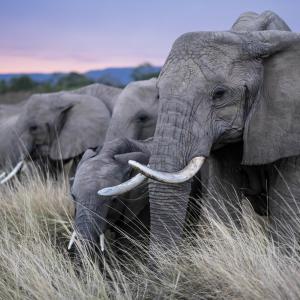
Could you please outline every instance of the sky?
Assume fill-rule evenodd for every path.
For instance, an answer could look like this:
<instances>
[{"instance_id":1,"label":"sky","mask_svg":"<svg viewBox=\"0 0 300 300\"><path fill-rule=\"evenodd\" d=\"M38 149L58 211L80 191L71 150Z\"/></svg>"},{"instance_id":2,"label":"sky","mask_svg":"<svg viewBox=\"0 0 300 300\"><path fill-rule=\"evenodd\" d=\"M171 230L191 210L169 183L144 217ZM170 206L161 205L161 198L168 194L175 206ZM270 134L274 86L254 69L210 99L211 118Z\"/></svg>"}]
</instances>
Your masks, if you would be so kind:
<instances>
[{"instance_id":1,"label":"sky","mask_svg":"<svg viewBox=\"0 0 300 300\"><path fill-rule=\"evenodd\" d=\"M228 30L241 13L247 11L254 11L260 13L266 10L272 10L281 16L294 31L300 32L300 0L294 0L147 0L0 0L0 73L75 71L80 72L111 67L135 66L145 62L155 65L162 65L167 56L172 44L179 35L191 31L205 31Z\"/></svg>"}]
</instances>

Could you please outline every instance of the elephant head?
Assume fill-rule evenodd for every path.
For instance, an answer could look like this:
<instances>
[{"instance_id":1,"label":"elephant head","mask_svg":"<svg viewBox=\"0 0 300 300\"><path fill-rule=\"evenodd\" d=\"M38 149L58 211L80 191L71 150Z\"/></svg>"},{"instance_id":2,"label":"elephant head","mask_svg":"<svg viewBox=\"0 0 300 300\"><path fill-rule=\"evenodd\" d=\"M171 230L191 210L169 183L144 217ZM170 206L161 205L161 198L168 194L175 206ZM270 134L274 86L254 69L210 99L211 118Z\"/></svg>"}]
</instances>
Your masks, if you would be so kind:
<instances>
[{"instance_id":1,"label":"elephant head","mask_svg":"<svg viewBox=\"0 0 300 300\"><path fill-rule=\"evenodd\" d=\"M151 149L150 168L132 160L129 164L149 178L149 196L151 215L151 237L150 250L159 241L164 247L171 247L181 239L191 185L191 179L201 167L205 159L210 156L211 152L228 144L243 141L243 165L264 165L285 157L300 155L300 127L298 115L300 111L300 60L300 34L289 32L271 30L252 32L197 32L184 34L176 40L158 79L159 101L158 119Z\"/></svg>"},{"instance_id":2,"label":"elephant head","mask_svg":"<svg viewBox=\"0 0 300 300\"><path fill-rule=\"evenodd\" d=\"M91 96L60 92L61 93L43 94L37 94L30 97L22 106L18 112L9 116L2 121L1 130L0 134L3 135L1 147L1 152L2 166L7 167L6 161L10 163L14 166L21 165L21 162L29 158L34 161L40 158L53 161L65 161L81 155L87 148L95 148L104 141L104 139L110 118L110 113L105 104L97 98Z\"/></svg>"},{"instance_id":3,"label":"elephant head","mask_svg":"<svg viewBox=\"0 0 300 300\"><path fill-rule=\"evenodd\" d=\"M114 156L112 146L126 138L137 140L152 137L154 132L157 116L158 104L157 79L151 79L149 80L134 82L127 85L119 96L115 105L103 148L99 148L95 151L88 150L84 155L77 169L73 186L72 187L72 194L76 204L75 229L76 233L83 239L95 246L99 248L99 238L101 243L101 247L103 250L103 238L105 232L110 225L114 226L115 222L123 215L126 224L142 212L148 202L148 198L144 197L142 200L134 202L127 202L125 197L120 201L115 197L101 197L97 195L98 188L119 184L129 178L131 169L127 166L128 159L142 159L146 162L145 156L141 151L137 151L127 154L127 147L122 147L121 152ZM73 245L74 239L70 242L69 249Z\"/></svg>"}]
</instances>

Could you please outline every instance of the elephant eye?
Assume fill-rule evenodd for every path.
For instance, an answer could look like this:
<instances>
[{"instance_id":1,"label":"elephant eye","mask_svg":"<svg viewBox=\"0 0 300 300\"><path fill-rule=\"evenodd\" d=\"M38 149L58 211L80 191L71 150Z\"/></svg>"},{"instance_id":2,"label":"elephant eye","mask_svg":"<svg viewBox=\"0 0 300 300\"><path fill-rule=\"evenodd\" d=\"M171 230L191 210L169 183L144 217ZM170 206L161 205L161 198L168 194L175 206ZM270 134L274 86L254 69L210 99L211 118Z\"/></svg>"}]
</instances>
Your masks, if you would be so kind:
<instances>
[{"instance_id":1,"label":"elephant eye","mask_svg":"<svg viewBox=\"0 0 300 300\"><path fill-rule=\"evenodd\" d=\"M219 99L223 97L226 92L225 88L221 87L218 87L214 90L213 95L213 100Z\"/></svg>"},{"instance_id":2,"label":"elephant eye","mask_svg":"<svg viewBox=\"0 0 300 300\"><path fill-rule=\"evenodd\" d=\"M138 121L143 123L147 121L149 118L146 114L142 114L138 117Z\"/></svg>"},{"instance_id":3,"label":"elephant eye","mask_svg":"<svg viewBox=\"0 0 300 300\"><path fill-rule=\"evenodd\" d=\"M70 195L73 201L76 202L76 198L74 194L72 193L70 193Z\"/></svg>"},{"instance_id":4,"label":"elephant eye","mask_svg":"<svg viewBox=\"0 0 300 300\"><path fill-rule=\"evenodd\" d=\"M30 131L32 132L36 131L38 127L36 126L38 125L31 125L29 128Z\"/></svg>"}]
</instances>

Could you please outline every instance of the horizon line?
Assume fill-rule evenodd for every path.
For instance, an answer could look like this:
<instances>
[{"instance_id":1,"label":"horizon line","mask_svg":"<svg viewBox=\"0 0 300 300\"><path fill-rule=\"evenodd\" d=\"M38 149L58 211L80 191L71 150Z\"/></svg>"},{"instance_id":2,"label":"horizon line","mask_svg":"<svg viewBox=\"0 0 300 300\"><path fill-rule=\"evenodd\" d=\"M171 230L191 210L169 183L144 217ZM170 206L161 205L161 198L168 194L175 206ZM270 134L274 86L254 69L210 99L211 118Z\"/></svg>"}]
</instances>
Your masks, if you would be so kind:
<instances>
[{"instance_id":1,"label":"horizon line","mask_svg":"<svg viewBox=\"0 0 300 300\"><path fill-rule=\"evenodd\" d=\"M88 69L84 71L75 70L63 71L23 71L16 72L18 71L10 72L1 72L0 70L0 75L17 75L36 74L56 74L73 73L77 73L82 74L94 71L98 71L108 69L114 69L131 68L138 67L143 65L143 63L141 64L134 65L114 66L102 67L90 69ZM150 67L157 67L161 68L163 66L161 65L154 64L148 63L152 66ZM149 62L144 62L147 63Z\"/></svg>"}]
</instances>

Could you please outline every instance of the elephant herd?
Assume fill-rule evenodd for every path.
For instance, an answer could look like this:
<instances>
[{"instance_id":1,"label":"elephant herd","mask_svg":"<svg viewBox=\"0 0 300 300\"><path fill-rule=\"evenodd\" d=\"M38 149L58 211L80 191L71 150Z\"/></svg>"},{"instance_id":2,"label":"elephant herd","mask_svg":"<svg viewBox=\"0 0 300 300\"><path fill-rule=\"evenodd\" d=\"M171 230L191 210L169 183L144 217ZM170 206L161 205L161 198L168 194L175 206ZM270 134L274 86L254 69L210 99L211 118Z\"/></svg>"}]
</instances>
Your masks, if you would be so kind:
<instances>
[{"instance_id":1,"label":"elephant herd","mask_svg":"<svg viewBox=\"0 0 300 300\"><path fill-rule=\"evenodd\" d=\"M123 89L94 84L74 91L34 95L24 102L15 106L5 105L0 106L1 129L0 166L3 171L1 183L5 183L22 168L26 161L31 161L43 169L61 171L65 165L73 163L69 176L73 177L71 191L75 206L74 230L68 248L76 250L77 240L85 240L90 247L97 251L105 251L108 233L117 240L124 231L133 238L147 240L149 255L154 254L157 244L168 250L181 242L188 216L187 212L193 197L199 206L212 197L221 197L233 218L239 222L235 209L245 197L251 202L256 212L267 215L274 234L279 242L290 242L300 235L298 202L300 204L300 83L300 34L292 32L286 23L275 13L268 11L261 14L248 12L241 15L229 31L217 32L192 32L181 35L174 43L158 78L131 83ZM217 214L226 221L224 210L216 208Z\"/></svg>"}]
</instances>

